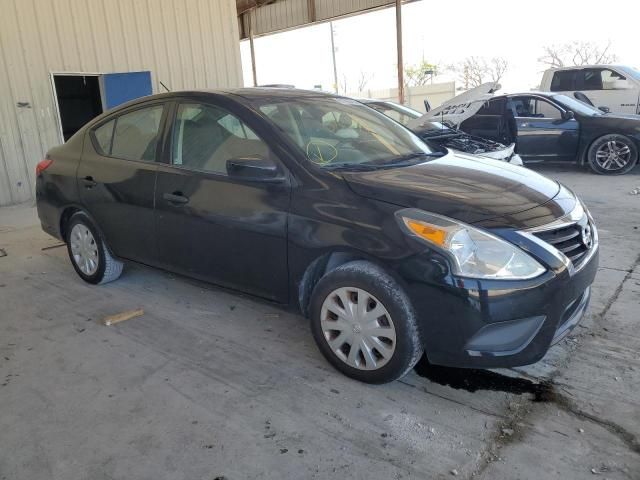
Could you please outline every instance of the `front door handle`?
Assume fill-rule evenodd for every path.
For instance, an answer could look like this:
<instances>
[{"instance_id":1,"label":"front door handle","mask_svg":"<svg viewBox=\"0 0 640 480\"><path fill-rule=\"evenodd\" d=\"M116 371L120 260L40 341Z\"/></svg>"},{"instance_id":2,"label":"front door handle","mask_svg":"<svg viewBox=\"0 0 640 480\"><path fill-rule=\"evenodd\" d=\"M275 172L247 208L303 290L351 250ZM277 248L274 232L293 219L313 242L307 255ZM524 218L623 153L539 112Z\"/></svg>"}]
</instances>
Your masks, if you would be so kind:
<instances>
[{"instance_id":1,"label":"front door handle","mask_svg":"<svg viewBox=\"0 0 640 480\"><path fill-rule=\"evenodd\" d=\"M529 126L529 123L523 122L525 123L522 123L518 126L521 127L525 128Z\"/></svg>"},{"instance_id":2,"label":"front door handle","mask_svg":"<svg viewBox=\"0 0 640 480\"><path fill-rule=\"evenodd\" d=\"M175 192L171 193L164 193L163 195L163 199L173 204L185 204L189 202L189 198L185 196L180 192Z\"/></svg>"},{"instance_id":3,"label":"front door handle","mask_svg":"<svg viewBox=\"0 0 640 480\"><path fill-rule=\"evenodd\" d=\"M97 184L97 182L95 182L92 176L85 176L82 180L84 185L86 189L90 189L96 186Z\"/></svg>"}]
</instances>

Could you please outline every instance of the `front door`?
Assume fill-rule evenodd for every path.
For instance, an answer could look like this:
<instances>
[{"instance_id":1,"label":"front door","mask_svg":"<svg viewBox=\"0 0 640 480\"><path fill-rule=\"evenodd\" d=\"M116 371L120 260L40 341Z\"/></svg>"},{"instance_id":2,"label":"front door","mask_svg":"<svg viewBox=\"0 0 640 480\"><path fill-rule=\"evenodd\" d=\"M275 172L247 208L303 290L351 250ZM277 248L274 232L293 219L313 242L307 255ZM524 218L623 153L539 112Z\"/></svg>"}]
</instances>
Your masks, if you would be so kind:
<instances>
[{"instance_id":1,"label":"front door","mask_svg":"<svg viewBox=\"0 0 640 480\"><path fill-rule=\"evenodd\" d=\"M136 106L98 125L90 131L84 144L83 156L77 171L78 187L82 203L104 234L108 245L116 256L150 264L155 263L154 194L159 138L163 130L165 103L155 102Z\"/></svg>"},{"instance_id":2,"label":"front door","mask_svg":"<svg viewBox=\"0 0 640 480\"><path fill-rule=\"evenodd\" d=\"M517 130L517 151L524 160L533 161L555 160L566 161L574 161L577 155L579 135L579 122L574 119L565 119L560 109L552 103L539 97L531 96L518 96L510 98L510 103L515 118Z\"/></svg>"},{"instance_id":3,"label":"front door","mask_svg":"<svg viewBox=\"0 0 640 480\"><path fill-rule=\"evenodd\" d=\"M612 69L606 68L586 68L578 71L576 78L576 88L587 96L596 108L603 106L608 107L613 113L626 114L636 114L637 110L638 94L639 93L637 87L627 79L625 75Z\"/></svg>"},{"instance_id":4,"label":"front door","mask_svg":"<svg viewBox=\"0 0 640 480\"><path fill-rule=\"evenodd\" d=\"M288 299L287 222L290 194L289 181L277 183L228 177L226 163L233 158L270 158L277 162L267 144L255 134L251 128L236 115L216 104L186 102L176 104L168 158L169 164L159 165L156 190L156 220L157 242L160 261L167 269L285 303Z\"/></svg>"}]
</instances>

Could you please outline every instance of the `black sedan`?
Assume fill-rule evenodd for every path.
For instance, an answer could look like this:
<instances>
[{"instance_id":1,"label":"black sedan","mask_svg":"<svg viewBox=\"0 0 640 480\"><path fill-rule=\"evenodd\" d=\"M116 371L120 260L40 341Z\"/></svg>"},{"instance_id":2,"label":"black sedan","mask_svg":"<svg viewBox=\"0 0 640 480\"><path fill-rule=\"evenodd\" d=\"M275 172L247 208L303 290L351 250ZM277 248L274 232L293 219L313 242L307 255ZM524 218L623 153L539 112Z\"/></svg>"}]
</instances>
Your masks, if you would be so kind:
<instances>
[{"instance_id":1,"label":"black sedan","mask_svg":"<svg viewBox=\"0 0 640 480\"><path fill-rule=\"evenodd\" d=\"M51 149L37 168L37 209L44 230L66 242L71 263L82 280L96 285L118 279L125 261L139 262L229 287L297 308L310 319L312 333L322 354L342 373L364 382L381 383L402 377L424 354L434 364L470 367L497 367L535 363L576 325L586 309L598 263L598 239L594 223L583 203L565 187L536 173L495 160L432 149L399 123L350 99L313 92L277 89L243 89L217 92L179 92L146 97L111 110L86 125L64 145Z\"/></svg>"},{"instance_id":2,"label":"black sedan","mask_svg":"<svg viewBox=\"0 0 640 480\"><path fill-rule=\"evenodd\" d=\"M553 161L574 162L587 165L595 172L601 174L623 174L629 172L637 164L640 145L640 116L607 113L573 98L560 94L537 92L496 96L487 102L473 115L461 122L460 129L468 133L491 139L503 139L505 129L514 122L517 135L517 151L525 162Z\"/></svg>"}]
</instances>

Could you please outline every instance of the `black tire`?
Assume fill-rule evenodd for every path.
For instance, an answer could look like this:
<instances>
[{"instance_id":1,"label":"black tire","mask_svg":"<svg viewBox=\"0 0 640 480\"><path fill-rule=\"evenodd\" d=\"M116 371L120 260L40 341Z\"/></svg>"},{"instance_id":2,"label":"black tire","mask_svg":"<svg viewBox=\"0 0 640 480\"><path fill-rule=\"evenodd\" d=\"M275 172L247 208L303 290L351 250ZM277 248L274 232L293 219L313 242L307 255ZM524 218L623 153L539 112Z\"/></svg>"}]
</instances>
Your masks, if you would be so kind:
<instances>
[{"instance_id":1,"label":"black tire","mask_svg":"<svg viewBox=\"0 0 640 480\"><path fill-rule=\"evenodd\" d=\"M587 162L592 171L598 174L605 175L620 175L625 174L634 168L638 160L638 150L633 140L623 135L617 134L609 134L598 138L592 143L587 152ZM627 157L625 154L625 164L621 168L615 161L609 162L612 165L607 169L607 160L599 160L598 154L605 155L605 151L609 149L610 142L615 145L623 145L628 147L629 152Z\"/></svg>"},{"instance_id":2,"label":"black tire","mask_svg":"<svg viewBox=\"0 0 640 480\"><path fill-rule=\"evenodd\" d=\"M399 379L412 369L422 356L423 348L419 333L415 312L407 295L393 278L381 268L367 261L353 261L338 267L321 278L313 290L309 308L312 334L322 354L336 369L349 377L366 383L379 384ZM350 366L333 351L323 331L321 317L323 303L335 290L343 287L361 289L383 304L392 319L392 325L395 330L395 349L387 362L378 369L364 370Z\"/></svg>"},{"instance_id":3,"label":"black tire","mask_svg":"<svg viewBox=\"0 0 640 480\"><path fill-rule=\"evenodd\" d=\"M82 212L78 212L71 217L65 228L67 249L70 260L77 274L86 282L92 284L104 284L115 280L120 277L123 269L123 263L113 257L109 251L101 234L87 215ZM94 240L91 244L97 248L97 269L89 274L82 271L76 260L72 251L72 241L71 236L75 226L80 226L85 228L91 232Z\"/></svg>"}]
</instances>

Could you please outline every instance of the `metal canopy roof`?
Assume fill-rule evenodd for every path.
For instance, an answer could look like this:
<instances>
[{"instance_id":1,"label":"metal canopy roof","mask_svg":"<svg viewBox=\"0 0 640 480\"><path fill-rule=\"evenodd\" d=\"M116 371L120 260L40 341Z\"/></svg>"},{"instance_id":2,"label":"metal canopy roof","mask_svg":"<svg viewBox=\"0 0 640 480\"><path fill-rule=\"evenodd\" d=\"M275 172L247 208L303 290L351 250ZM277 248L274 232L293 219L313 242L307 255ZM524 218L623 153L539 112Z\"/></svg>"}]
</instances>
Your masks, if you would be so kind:
<instances>
[{"instance_id":1,"label":"metal canopy roof","mask_svg":"<svg viewBox=\"0 0 640 480\"><path fill-rule=\"evenodd\" d=\"M254 38L260 36L300 27L311 24L329 21L382 8L393 6L397 2L393 0L236 0L238 16L240 39L248 39L251 28ZM403 4L409 1L404 0Z\"/></svg>"}]
</instances>

